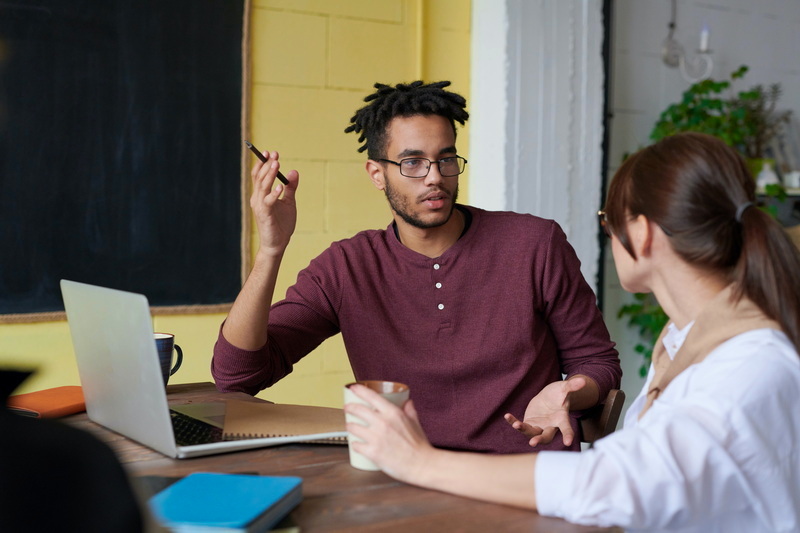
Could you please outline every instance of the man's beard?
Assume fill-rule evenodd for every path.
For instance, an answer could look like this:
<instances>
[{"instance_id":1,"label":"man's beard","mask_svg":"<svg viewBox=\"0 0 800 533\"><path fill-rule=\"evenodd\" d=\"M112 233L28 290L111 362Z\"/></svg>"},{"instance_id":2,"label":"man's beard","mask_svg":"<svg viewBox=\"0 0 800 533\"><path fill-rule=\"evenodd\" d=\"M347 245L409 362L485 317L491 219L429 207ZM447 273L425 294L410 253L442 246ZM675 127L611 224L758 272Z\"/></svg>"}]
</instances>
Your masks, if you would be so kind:
<instances>
[{"instance_id":1,"label":"man's beard","mask_svg":"<svg viewBox=\"0 0 800 533\"><path fill-rule=\"evenodd\" d=\"M384 192L392 210L400 216L405 222L414 227L422 229L428 229L442 226L449 220L452 215L458 196L458 185L453 193L451 201L451 207L446 217L442 220L437 220L430 222L426 222L410 212L408 199L399 196L391 187L388 180L385 180L385 187Z\"/></svg>"}]
</instances>

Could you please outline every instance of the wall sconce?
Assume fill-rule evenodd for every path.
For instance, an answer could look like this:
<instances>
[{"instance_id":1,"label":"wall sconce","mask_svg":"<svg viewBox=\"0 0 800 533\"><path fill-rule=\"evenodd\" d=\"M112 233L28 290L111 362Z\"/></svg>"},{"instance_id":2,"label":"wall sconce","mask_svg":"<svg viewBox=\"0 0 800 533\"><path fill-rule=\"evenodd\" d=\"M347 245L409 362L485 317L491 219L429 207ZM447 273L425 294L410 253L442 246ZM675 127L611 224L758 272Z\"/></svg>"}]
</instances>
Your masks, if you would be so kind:
<instances>
[{"instance_id":1,"label":"wall sconce","mask_svg":"<svg viewBox=\"0 0 800 533\"><path fill-rule=\"evenodd\" d=\"M674 34L676 23L676 0L672 0L672 17L668 26L669 32L663 45L662 58L665 64L672 68L679 67L683 78L690 83L695 83L709 78L713 69L713 62L710 56L712 51L708 48L709 32L708 26L704 25L700 35L700 46L693 57L688 58L682 45L674 39Z\"/></svg>"}]
</instances>

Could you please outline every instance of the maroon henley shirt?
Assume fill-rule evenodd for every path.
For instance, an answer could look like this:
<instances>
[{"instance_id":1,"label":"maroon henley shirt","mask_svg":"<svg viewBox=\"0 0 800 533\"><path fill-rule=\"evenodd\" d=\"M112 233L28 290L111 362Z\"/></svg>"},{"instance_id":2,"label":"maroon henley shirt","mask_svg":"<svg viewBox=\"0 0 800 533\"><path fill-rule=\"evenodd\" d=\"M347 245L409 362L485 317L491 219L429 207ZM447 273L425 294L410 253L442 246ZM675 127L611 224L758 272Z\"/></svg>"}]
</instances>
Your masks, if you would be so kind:
<instances>
[{"instance_id":1,"label":"maroon henley shirt","mask_svg":"<svg viewBox=\"0 0 800 533\"><path fill-rule=\"evenodd\" d=\"M464 235L440 257L432 259L406 248L396 237L392 224L385 230L369 230L333 244L299 273L296 284L289 288L285 299L271 306L268 343L260 350L248 351L233 347L220 332L212 363L212 374L220 391L242 391L253 395L291 373L293 364L316 348L325 339L341 332L357 380L391 380L408 384L422 424L431 442L438 447L499 453L532 451L525 438L502 419L507 411L521 418L529 401L548 383L579 373L597 381L601 398L620 383L621 373L618 356L596 304L595 295L582 276L578 258L556 222L525 214L486 211L467 206L473 221ZM552 444L534 449L564 449L559 435ZM569 449L579 449L578 439Z\"/></svg>"}]
</instances>

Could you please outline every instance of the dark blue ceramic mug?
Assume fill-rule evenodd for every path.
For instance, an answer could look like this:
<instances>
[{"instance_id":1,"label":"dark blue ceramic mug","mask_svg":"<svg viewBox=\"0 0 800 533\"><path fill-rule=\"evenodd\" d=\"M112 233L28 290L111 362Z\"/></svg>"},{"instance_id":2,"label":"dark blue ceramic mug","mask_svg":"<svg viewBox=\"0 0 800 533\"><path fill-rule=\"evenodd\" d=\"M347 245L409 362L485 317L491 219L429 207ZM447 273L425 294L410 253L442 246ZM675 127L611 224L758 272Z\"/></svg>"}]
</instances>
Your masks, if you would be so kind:
<instances>
[{"instance_id":1,"label":"dark blue ceramic mug","mask_svg":"<svg viewBox=\"0 0 800 533\"><path fill-rule=\"evenodd\" d=\"M174 374L180 368L183 358L182 350L178 345L174 343L175 335L168 333L155 333L154 336L159 359L161 367L164 384L166 386L170 376ZM173 351L177 353L175 364L172 367Z\"/></svg>"}]
</instances>

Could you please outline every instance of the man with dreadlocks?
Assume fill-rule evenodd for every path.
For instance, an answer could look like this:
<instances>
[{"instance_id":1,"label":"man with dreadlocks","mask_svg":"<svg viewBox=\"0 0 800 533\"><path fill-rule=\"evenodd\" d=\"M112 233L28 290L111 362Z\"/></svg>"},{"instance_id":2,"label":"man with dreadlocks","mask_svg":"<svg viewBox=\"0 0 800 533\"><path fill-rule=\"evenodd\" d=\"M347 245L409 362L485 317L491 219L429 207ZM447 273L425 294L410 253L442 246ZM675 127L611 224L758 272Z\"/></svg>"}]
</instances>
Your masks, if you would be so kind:
<instances>
[{"instance_id":1,"label":"man with dreadlocks","mask_svg":"<svg viewBox=\"0 0 800 533\"><path fill-rule=\"evenodd\" d=\"M576 412L594 405L620 382L619 361L590 288L581 275L577 257L556 222L510 212L490 212L457 203L458 179L468 161L457 153L455 121L463 125L468 118L465 98L445 89L451 82L415 83L392 86L377 84L345 131L359 134L369 158L365 167L374 186L385 193L394 219L385 231L369 230L333 244L301 272L283 300L271 305L278 269L296 221L295 193L300 179L296 171L287 172L288 185L273 187L279 165L277 152L267 153L268 161L254 165L251 205L259 228L260 246L250 275L222 327L212 362L212 373L219 390L257 393L290 373L293 365L329 337L341 332L356 379L393 380L408 384L422 424L432 443L438 447L506 454L535 449L578 449ZM525 416L520 436L503 418L508 413Z\"/></svg>"}]
</instances>

